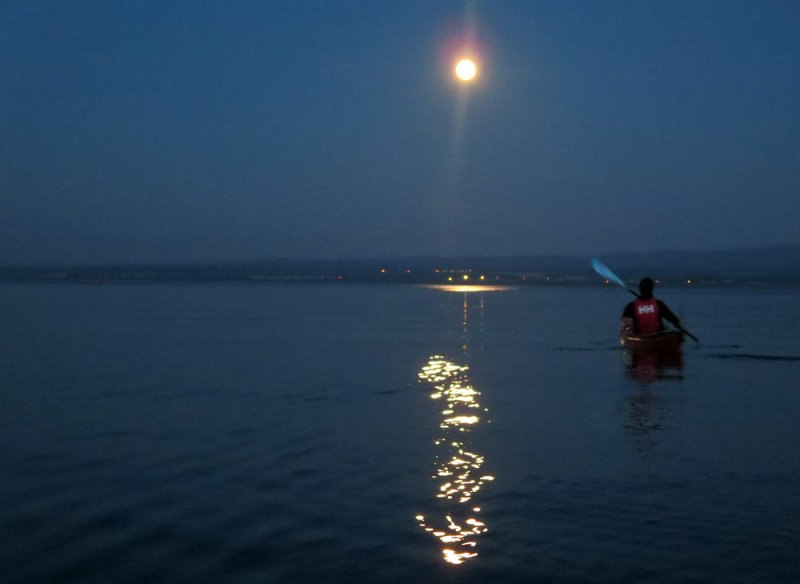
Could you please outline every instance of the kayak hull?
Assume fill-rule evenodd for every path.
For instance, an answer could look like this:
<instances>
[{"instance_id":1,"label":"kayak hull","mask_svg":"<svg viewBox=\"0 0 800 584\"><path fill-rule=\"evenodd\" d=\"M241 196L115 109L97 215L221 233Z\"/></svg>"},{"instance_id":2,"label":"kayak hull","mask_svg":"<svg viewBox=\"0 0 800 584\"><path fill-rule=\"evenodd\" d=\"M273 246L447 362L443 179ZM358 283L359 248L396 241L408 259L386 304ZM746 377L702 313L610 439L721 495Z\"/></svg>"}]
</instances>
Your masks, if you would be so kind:
<instances>
[{"instance_id":1,"label":"kayak hull","mask_svg":"<svg viewBox=\"0 0 800 584\"><path fill-rule=\"evenodd\" d=\"M623 334L620 339L621 344L626 348L636 352L659 353L674 353L680 351L683 341L683 332L675 330L669 330L650 333L635 333Z\"/></svg>"}]
</instances>

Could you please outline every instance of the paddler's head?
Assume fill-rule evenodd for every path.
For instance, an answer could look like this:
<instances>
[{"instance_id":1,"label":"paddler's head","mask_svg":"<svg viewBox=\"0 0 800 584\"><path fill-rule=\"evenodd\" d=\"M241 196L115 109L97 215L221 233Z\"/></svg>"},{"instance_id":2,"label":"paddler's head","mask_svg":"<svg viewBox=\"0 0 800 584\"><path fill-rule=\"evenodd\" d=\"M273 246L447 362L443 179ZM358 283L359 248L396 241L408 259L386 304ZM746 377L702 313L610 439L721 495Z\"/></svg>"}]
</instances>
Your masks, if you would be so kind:
<instances>
[{"instance_id":1,"label":"paddler's head","mask_svg":"<svg viewBox=\"0 0 800 584\"><path fill-rule=\"evenodd\" d=\"M651 298L653 294L654 282L651 278L647 277L641 280L639 284L640 298L645 299L645 300Z\"/></svg>"}]
</instances>

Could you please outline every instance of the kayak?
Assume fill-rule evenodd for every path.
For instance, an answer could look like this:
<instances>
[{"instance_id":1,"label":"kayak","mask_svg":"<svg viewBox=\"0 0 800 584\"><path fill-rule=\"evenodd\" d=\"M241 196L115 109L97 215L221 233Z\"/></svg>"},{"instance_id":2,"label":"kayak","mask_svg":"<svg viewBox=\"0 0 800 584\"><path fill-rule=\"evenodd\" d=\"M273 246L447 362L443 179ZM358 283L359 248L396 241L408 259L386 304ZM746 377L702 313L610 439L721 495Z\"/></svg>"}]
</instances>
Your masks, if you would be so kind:
<instances>
[{"instance_id":1,"label":"kayak","mask_svg":"<svg viewBox=\"0 0 800 584\"><path fill-rule=\"evenodd\" d=\"M671 353L680 351L683 340L683 332L676 330L666 330L650 333L629 333L621 335L620 342L624 347L633 351L655 353Z\"/></svg>"}]
</instances>

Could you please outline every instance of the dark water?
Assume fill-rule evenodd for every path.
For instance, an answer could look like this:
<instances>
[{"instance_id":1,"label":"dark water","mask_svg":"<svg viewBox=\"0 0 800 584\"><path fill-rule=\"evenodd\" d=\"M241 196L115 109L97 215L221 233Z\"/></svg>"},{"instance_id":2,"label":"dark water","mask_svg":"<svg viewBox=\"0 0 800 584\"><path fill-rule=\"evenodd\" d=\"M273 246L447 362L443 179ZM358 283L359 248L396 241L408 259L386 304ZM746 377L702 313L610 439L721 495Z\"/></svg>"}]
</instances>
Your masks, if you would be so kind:
<instances>
[{"instance_id":1,"label":"dark water","mask_svg":"<svg viewBox=\"0 0 800 584\"><path fill-rule=\"evenodd\" d=\"M472 293L403 286L247 285L144 286L0 285L0 488L0 582L150 582L234 583L307 582L799 582L800 578L800 348L797 342L800 305L796 291L662 290L662 295L702 343L687 343L680 361L634 363L616 344L617 316L628 297L617 289L526 289Z\"/></svg>"}]
</instances>

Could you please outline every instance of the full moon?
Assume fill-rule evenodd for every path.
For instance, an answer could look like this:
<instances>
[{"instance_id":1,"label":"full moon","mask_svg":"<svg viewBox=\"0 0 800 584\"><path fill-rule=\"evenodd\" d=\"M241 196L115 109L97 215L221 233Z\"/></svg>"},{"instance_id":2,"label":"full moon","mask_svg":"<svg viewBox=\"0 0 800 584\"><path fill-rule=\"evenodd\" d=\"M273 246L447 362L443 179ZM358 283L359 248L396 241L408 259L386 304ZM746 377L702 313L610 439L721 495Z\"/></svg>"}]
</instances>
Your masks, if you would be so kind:
<instances>
[{"instance_id":1,"label":"full moon","mask_svg":"<svg viewBox=\"0 0 800 584\"><path fill-rule=\"evenodd\" d=\"M474 78L477 72L477 68L474 62L468 59L465 59L458 62L455 68L455 72L458 78L465 81L468 81Z\"/></svg>"}]
</instances>

